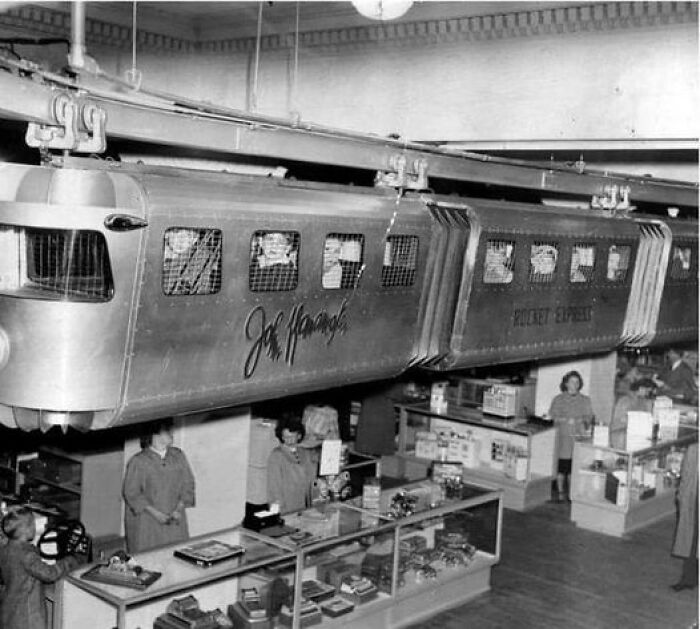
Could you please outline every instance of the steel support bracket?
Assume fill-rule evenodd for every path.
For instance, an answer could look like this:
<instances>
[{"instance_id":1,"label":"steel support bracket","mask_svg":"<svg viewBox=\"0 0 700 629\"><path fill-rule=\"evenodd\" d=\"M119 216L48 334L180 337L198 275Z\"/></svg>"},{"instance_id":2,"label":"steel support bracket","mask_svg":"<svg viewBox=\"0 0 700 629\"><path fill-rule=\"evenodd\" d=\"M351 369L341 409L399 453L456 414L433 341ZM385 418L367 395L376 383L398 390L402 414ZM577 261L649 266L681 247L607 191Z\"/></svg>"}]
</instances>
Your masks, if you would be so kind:
<instances>
[{"instance_id":1,"label":"steel support bracket","mask_svg":"<svg viewBox=\"0 0 700 629\"><path fill-rule=\"evenodd\" d=\"M389 161L389 169L385 171L377 171L375 178L375 187L388 187L400 189L417 190L424 190L428 188L428 165L427 160L420 158L413 161L412 167L409 172L406 155L401 154L395 154L390 156Z\"/></svg>"},{"instance_id":2,"label":"steel support bracket","mask_svg":"<svg viewBox=\"0 0 700 629\"><path fill-rule=\"evenodd\" d=\"M630 204L630 194L631 190L630 186L609 185L604 187L602 195L593 195L591 202L591 208L617 212L622 212L631 211L636 208Z\"/></svg>"},{"instance_id":3,"label":"steel support bracket","mask_svg":"<svg viewBox=\"0 0 700 629\"><path fill-rule=\"evenodd\" d=\"M106 112L101 108L88 101L83 102L71 95L64 92L54 97L51 107L52 114L55 124L42 124L34 122L28 123L25 139L27 145L33 148L64 150L80 153L102 153L106 148Z\"/></svg>"}]
</instances>

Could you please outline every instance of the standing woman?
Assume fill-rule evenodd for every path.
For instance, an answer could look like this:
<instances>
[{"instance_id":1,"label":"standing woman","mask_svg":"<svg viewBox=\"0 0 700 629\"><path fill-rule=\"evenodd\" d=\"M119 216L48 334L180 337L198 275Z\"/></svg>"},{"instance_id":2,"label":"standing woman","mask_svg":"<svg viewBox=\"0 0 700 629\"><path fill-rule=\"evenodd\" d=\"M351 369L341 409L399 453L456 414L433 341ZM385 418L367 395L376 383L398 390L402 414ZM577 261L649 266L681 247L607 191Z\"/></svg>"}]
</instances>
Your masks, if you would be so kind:
<instances>
[{"instance_id":1,"label":"standing woman","mask_svg":"<svg viewBox=\"0 0 700 629\"><path fill-rule=\"evenodd\" d=\"M311 492L312 484L316 476L316 465L309 450L298 445L305 436L305 429L300 419L287 413L278 421L275 432L280 444L270 453L267 470L267 486L268 504L278 504L280 513L287 513L305 509L311 505Z\"/></svg>"},{"instance_id":2,"label":"standing woman","mask_svg":"<svg viewBox=\"0 0 700 629\"><path fill-rule=\"evenodd\" d=\"M161 420L151 425L152 430L141 437L141 451L133 456L127 465L123 486L123 494L125 501L125 527L128 552L132 554L160 546L178 542L188 539L189 533L185 509L195 505L195 480L189 464L182 450L173 446L172 420Z\"/></svg>"},{"instance_id":3,"label":"standing woman","mask_svg":"<svg viewBox=\"0 0 700 629\"><path fill-rule=\"evenodd\" d=\"M584 435L589 431L594 419L590 398L580 392L583 387L583 379L578 371L570 371L564 375L560 384L561 393L553 398L549 412L549 416L557 427L558 453L558 470L556 482L559 502L565 502L568 498L569 482L572 466L572 454L576 435Z\"/></svg>"}]
</instances>

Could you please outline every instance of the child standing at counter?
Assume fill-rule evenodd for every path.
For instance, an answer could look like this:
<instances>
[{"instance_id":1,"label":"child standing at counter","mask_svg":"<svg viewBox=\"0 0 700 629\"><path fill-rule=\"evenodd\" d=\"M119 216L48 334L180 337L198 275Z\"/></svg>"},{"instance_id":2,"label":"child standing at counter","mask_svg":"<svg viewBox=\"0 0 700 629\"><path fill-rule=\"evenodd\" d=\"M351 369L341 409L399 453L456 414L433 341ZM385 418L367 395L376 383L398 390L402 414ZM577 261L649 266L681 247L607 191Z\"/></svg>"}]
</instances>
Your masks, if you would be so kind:
<instances>
[{"instance_id":1,"label":"child standing at counter","mask_svg":"<svg viewBox=\"0 0 700 629\"><path fill-rule=\"evenodd\" d=\"M32 544L36 531L34 516L31 510L25 507L16 507L8 512L2 521L2 529L8 541L0 547L0 626L4 629L46 629L47 623L43 590L43 584L56 582L68 572L80 564L72 555L58 561L54 566L43 561L36 546Z\"/></svg>"}]
</instances>

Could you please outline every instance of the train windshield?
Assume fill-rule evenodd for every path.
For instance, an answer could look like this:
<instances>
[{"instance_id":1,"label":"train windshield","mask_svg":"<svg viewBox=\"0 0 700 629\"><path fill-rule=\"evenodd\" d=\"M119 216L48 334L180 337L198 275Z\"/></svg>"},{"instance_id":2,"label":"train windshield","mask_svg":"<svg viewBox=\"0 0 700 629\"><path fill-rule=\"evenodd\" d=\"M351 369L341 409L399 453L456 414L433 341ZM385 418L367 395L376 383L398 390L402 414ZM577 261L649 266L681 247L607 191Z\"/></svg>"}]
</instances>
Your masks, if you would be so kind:
<instances>
[{"instance_id":1,"label":"train windshield","mask_svg":"<svg viewBox=\"0 0 700 629\"><path fill-rule=\"evenodd\" d=\"M100 232L84 230L68 230L0 225L0 293L17 296L74 301L106 301L112 297L114 288L106 241Z\"/></svg>"}]
</instances>

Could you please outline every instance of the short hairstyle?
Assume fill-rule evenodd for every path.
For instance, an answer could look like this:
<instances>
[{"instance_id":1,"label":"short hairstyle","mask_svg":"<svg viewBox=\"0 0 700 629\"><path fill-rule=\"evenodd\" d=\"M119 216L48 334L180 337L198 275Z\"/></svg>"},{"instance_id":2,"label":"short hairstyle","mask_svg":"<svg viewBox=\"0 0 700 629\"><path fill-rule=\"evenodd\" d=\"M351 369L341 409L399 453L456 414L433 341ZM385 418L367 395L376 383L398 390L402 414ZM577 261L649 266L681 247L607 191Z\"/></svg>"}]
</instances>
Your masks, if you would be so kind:
<instances>
[{"instance_id":1,"label":"short hairstyle","mask_svg":"<svg viewBox=\"0 0 700 629\"><path fill-rule=\"evenodd\" d=\"M575 370L571 370L564 375L560 384L560 390L565 393L567 389L567 384L569 380L573 377L578 378L580 385L579 390L582 390L584 386L584 382L582 377L580 373Z\"/></svg>"},{"instance_id":2,"label":"short hairstyle","mask_svg":"<svg viewBox=\"0 0 700 629\"><path fill-rule=\"evenodd\" d=\"M173 418L164 418L154 422L150 422L142 425L140 435L139 434L140 445L142 449L148 448L152 445L153 435L157 434L164 429L172 429L173 425Z\"/></svg>"},{"instance_id":3,"label":"short hairstyle","mask_svg":"<svg viewBox=\"0 0 700 629\"><path fill-rule=\"evenodd\" d=\"M34 522L34 514L29 508L22 506L17 506L9 509L7 514L2 518L2 529L4 533L9 539L14 540L20 539L24 533Z\"/></svg>"},{"instance_id":4,"label":"short hairstyle","mask_svg":"<svg viewBox=\"0 0 700 629\"><path fill-rule=\"evenodd\" d=\"M652 379L648 378L642 378L632 382L630 385L630 390L635 391L642 387L653 389L657 386Z\"/></svg>"},{"instance_id":5,"label":"short hairstyle","mask_svg":"<svg viewBox=\"0 0 700 629\"><path fill-rule=\"evenodd\" d=\"M279 441L283 444L283 435L282 437L283 430L287 429L291 432L296 432L300 434L299 442L304 439L306 432L304 425L298 415L289 412L283 414L278 420L275 429L275 434Z\"/></svg>"}]
</instances>

